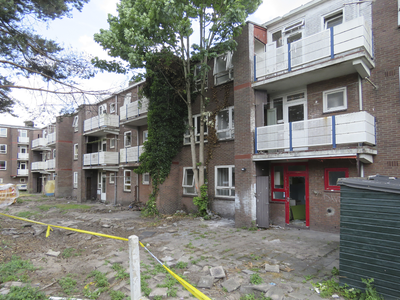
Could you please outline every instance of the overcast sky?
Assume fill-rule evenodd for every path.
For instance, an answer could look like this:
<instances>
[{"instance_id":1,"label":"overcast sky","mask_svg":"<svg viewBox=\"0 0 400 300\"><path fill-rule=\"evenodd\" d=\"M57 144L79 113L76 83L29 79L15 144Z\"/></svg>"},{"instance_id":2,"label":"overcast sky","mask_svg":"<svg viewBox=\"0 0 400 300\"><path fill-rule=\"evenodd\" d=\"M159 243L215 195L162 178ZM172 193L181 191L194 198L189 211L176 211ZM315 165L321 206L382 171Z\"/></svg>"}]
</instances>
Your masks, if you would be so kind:
<instances>
[{"instance_id":1,"label":"overcast sky","mask_svg":"<svg viewBox=\"0 0 400 300\"><path fill-rule=\"evenodd\" d=\"M39 33L51 39L55 40L67 48L71 48L88 53L92 56L98 56L102 58L107 58L106 54L99 45L94 42L93 35L98 32L101 28L108 29L107 18L108 14L116 15L116 4L119 0L92 0L86 4L81 12L73 12L73 18L65 18L60 20L56 20L40 29ZM310 1L310 0L265 0L259 8L253 15L249 16L248 20L261 24L274 18L280 16ZM126 76L107 73L99 73L96 77L82 83L86 90L102 90L114 87L126 87L128 83L129 78ZM41 97L34 98L30 95L21 91L12 93L17 98L22 99L30 108L39 107L49 101L48 99ZM18 108L19 118L14 118L8 115L0 115L1 119L0 123L14 125L24 125L24 121L33 118ZM46 125L52 121L49 117L43 115L42 119L35 117L35 125L40 127Z\"/></svg>"}]
</instances>

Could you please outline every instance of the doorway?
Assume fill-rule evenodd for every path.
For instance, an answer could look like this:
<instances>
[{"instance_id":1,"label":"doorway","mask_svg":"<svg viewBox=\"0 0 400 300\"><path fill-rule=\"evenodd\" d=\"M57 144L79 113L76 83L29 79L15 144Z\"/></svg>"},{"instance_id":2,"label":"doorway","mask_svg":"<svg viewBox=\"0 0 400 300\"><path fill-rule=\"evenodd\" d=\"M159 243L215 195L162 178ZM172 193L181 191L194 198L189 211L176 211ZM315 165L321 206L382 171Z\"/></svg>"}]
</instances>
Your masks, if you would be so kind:
<instances>
[{"instance_id":1,"label":"doorway","mask_svg":"<svg viewBox=\"0 0 400 300\"><path fill-rule=\"evenodd\" d=\"M106 201L106 174L107 173L103 172L101 174L101 201Z\"/></svg>"}]
</instances>

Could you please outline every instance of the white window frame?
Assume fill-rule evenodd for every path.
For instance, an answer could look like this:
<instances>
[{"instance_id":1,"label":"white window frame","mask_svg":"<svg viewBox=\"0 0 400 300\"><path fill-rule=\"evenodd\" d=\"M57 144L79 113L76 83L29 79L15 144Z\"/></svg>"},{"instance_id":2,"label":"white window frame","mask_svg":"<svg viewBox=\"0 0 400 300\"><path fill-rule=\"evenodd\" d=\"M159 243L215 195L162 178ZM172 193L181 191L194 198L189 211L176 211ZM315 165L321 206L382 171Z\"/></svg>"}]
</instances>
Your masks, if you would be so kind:
<instances>
[{"instance_id":1,"label":"white window frame","mask_svg":"<svg viewBox=\"0 0 400 300\"><path fill-rule=\"evenodd\" d=\"M20 178L20 183L26 183L26 178Z\"/></svg>"},{"instance_id":2,"label":"white window frame","mask_svg":"<svg viewBox=\"0 0 400 300\"><path fill-rule=\"evenodd\" d=\"M27 137L27 130L18 130L19 136L20 137Z\"/></svg>"},{"instance_id":3,"label":"white window frame","mask_svg":"<svg viewBox=\"0 0 400 300\"><path fill-rule=\"evenodd\" d=\"M78 172L74 172L73 179L73 184L74 188L78 188Z\"/></svg>"},{"instance_id":4,"label":"white window frame","mask_svg":"<svg viewBox=\"0 0 400 300\"><path fill-rule=\"evenodd\" d=\"M110 141L110 149L116 148L115 147L115 138L111 138Z\"/></svg>"},{"instance_id":5,"label":"white window frame","mask_svg":"<svg viewBox=\"0 0 400 300\"><path fill-rule=\"evenodd\" d=\"M124 170L124 189L123 187L124 192L131 192L132 184L132 170ZM129 173L129 176L127 176L127 173ZM129 177L129 181L128 183L128 179Z\"/></svg>"},{"instance_id":6,"label":"white window frame","mask_svg":"<svg viewBox=\"0 0 400 300\"><path fill-rule=\"evenodd\" d=\"M111 171L109 178L109 183L111 184L115 183L116 173L112 172Z\"/></svg>"},{"instance_id":7,"label":"white window frame","mask_svg":"<svg viewBox=\"0 0 400 300\"><path fill-rule=\"evenodd\" d=\"M214 58L214 68L213 72L214 78L214 85L220 85L234 79L234 75L232 61L232 57L233 53L232 52L228 52L224 54ZM224 60L223 64L225 64L225 68L219 69L219 65L217 62L221 60ZM222 77L226 76L227 74L228 76L229 77L225 80L218 80Z\"/></svg>"},{"instance_id":8,"label":"white window frame","mask_svg":"<svg viewBox=\"0 0 400 300\"><path fill-rule=\"evenodd\" d=\"M285 27L282 31L282 34L286 36L291 35L291 33L299 31L302 31L302 27L303 29L304 27L305 22L304 19L299 19L301 20L298 20Z\"/></svg>"},{"instance_id":9,"label":"white window frame","mask_svg":"<svg viewBox=\"0 0 400 300\"><path fill-rule=\"evenodd\" d=\"M200 114L192 116L194 129L195 139L195 143L199 143L200 141L200 128L198 128L197 124L200 124ZM185 131L184 136L184 144L186 145L190 144L190 133L189 128ZM207 124L208 120L208 117L205 117L205 122L204 120L205 125L204 132L204 139L206 143L206 137L208 133L208 128ZM189 124L187 121L186 122L187 128Z\"/></svg>"},{"instance_id":10,"label":"white window frame","mask_svg":"<svg viewBox=\"0 0 400 300\"><path fill-rule=\"evenodd\" d=\"M127 148L127 147L131 147L132 143L132 133L131 131L127 131L125 132L124 133L124 147ZM128 135L129 137L129 144L128 141Z\"/></svg>"},{"instance_id":11,"label":"white window frame","mask_svg":"<svg viewBox=\"0 0 400 300\"><path fill-rule=\"evenodd\" d=\"M0 183L3 183L3 178L0 178Z\"/></svg>"},{"instance_id":12,"label":"white window frame","mask_svg":"<svg viewBox=\"0 0 400 300\"><path fill-rule=\"evenodd\" d=\"M185 179L187 175L187 171L190 170L192 171L192 168L190 167L184 167L183 170L183 177L182 181L183 193L185 195L197 195L195 187L195 182L194 175L193 173L192 183L190 184L185 184L185 180L187 182ZM188 192L187 189L189 188L193 188L194 192Z\"/></svg>"},{"instance_id":13,"label":"white window frame","mask_svg":"<svg viewBox=\"0 0 400 300\"><path fill-rule=\"evenodd\" d=\"M143 131L143 143L148 140L148 130L144 130L146 131Z\"/></svg>"},{"instance_id":14,"label":"white window frame","mask_svg":"<svg viewBox=\"0 0 400 300\"><path fill-rule=\"evenodd\" d=\"M222 140L234 138L234 108L235 107L231 106L219 112L216 117L216 125L215 123L216 129L216 133L219 140ZM228 116L229 120L228 124L228 128L223 129L219 129L218 127L219 123L219 113L224 111L228 111ZM226 136L222 138L218 135L221 134L226 132Z\"/></svg>"},{"instance_id":15,"label":"white window frame","mask_svg":"<svg viewBox=\"0 0 400 300\"><path fill-rule=\"evenodd\" d=\"M28 153L28 147L26 146L19 146L19 153L24 153L22 154Z\"/></svg>"},{"instance_id":16,"label":"white window frame","mask_svg":"<svg viewBox=\"0 0 400 300\"><path fill-rule=\"evenodd\" d=\"M0 128L0 137L7 137L7 128Z\"/></svg>"},{"instance_id":17,"label":"white window frame","mask_svg":"<svg viewBox=\"0 0 400 300\"><path fill-rule=\"evenodd\" d=\"M283 119L279 120L275 120L278 122L275 124L271 124L267 126L286 123L289 123L289 107L294 106L302 104L304 109L304 117L303 121L306 121L308 118L307 94L306 90L298 90L296 91L285 94L282 94L274 95L270 97L271 101L269 101L268 106L268 110L272 110L276 107L273 107L274 100L282 99L282 115ZM302 98L297 98L293 100L288 100L291 96L300 95L300 94L304 94Z\"/></svg>"},{"instance_id":18,"label":"white window frame","mask_svg":"<svg viewBox=\"0 0 400 300\"><path fill-rule=\"evenodd\" d=\"M26 170L28 166L27 164L28 163L24 161L20 161L19 163L18 161L17 168L19 170Z\"/></svg>"},{"instance_id":19,"label":"white window frame","mask_svg":"<svg viewBox=\"0 0 400 300\"><path fill-rule=\"evenodd\" d=\"M0 161L0 170L7 170L7 161L3 160L5 161ZM2 162L4 162L4 167L3 169Z\"/></svg>"},{"instance_id":20,"label":"white window frame","mask_svg":"<svg viewBox=\"0 0 400 300\"><path fill-rule=\"evenodd\" d=\"M114 103L110 103L110 113L115 113L116 109L116 104Z\"/></svg>"},{"instance_id":21,"label":"white window frame","mask_svg":"<svg viewBox=\"0 0 400 300\"><path fill-rule=\"evenodd\" d=\"M78 143L74 144L74 154L73 152L74 156L74 160L78 160L79 150L78 144L76 144Z\"/></svg>"},{"instance_id":22,"label":"white window frame","mask_svg":"<svg viewBox=\"0 0 400 300\"><path fill-rule=\"evenodd\" d=\"M78 130L79 121L78 123L79 120L79 116L75 116L73 122L72 127L74 128L74 132L77 132Z\"/></svg>"},{"instance_id":23,"label":"white window frame","mask_svg":"<svg viewBox=\"0 0 400 300\"><path fill-rule=\"evenodd\" d=\"M56 149L53 149L53 154L52 152L53 156L53 159L57 158L56 157Z\"/></svg>"},{"instance_id":24,"label":"white window frame","mask_svg":"<svg viewBox=\"0 0 400 300\"><path fill-rule=\"evenodd\" d=\"M202 81L201 74L199 74L201 69L201 64L198 64L194 66L194 90L196 91L200 91L201 89L201 83ZM205 90L209 89L208 88L208 72L207 70L205 81Z\"/></svg>"},{"instance_id":25,"label":"white window frame","mask_svg":"<svg viewBox=\"0 0 400 300\"><path fill-rule=\"evenodd\" d=\"M346 87L342 87L340 88L324 91L323 94L323 113L327 113L339 111L347 110L348 107L347 102L347 89ZM328 109L328 96L331 94L337 93L341 91L342 91L343 93L343 104L344 105L333 108Z\"/></svg>"},{"instance_id":26,"label":"white window frame","mask_svg":"<svg viewBox=\"0 0 400 300\"><path fill-rule=\"evenodd\" d=\"M132 95L132 93L127 93L124 97L124 106L129 105L127 104L131 103Z\"/></svg>"},{"instance_id":27,"label":"white window frame","mask_svg":"<svg viewBox=\"0 0 400 300\"><path fill-rule=\"evenodd\" d=\"M143 173L142 176L142 184L145 185L149 185L150 183L150 174L148 173Z\"/></svg>"},{"instance_id":28,"label":"white window frame","mask_svg":"<svg viewBox=\"0 0 400 300\"><path fill-rule=\"evenodd\" d=\"M101 105L99 105L98 112L98 113L100 116L104 114L107 114L107 104L105 103Z\"/></svg>"},{"instance_id":29,"label":"white window frame","mask_svg":"<svg viewBox=\"0 0 400 300\"><path fill-rule=\"evenodd\" d=\"M339 18L341 15L342 21L341 25L342 24L344 23L344 9L341 9L334 11L322 16L322 26L323 30L327 30L328 28L327 26L329 21L332 21ZM338 25L340 25L339 23ZM336 24L335 26L337 26ZM333 25L332 27L334 27Z\"/></svg>"},{"instance_id":30,"label":"white window frame","mask_svg":"<svg viewBox=\"0 0 400 300\"><path fill-rule=\"evenodd\" d=\"M0 154L7 154L7 144L0 144ZM5 150L2 149L3 147L4 149Z\"/></svg>"},{"instance_id":31,"label":"white window frame","mask_svg":"<svg viewBox=\"0 0 400 300\"><path fill-rule=\"evenodd\" d=\"M235 169L235 165L227 165L223 166L215 166L215 180L214 178L215 184L215 197L230 198L234 198L235 196L235 186L233 183L233 170ZM218 170L220 169L228 169L229 171L228 186L218 186ZM229 190L229 195L222 195L218 194L220 189L221 190Z\"/></svg>"},{"instance_id":32,"label":"white window frame","mask_svg":"<svg viewBox=\"0 0 400 300\"><path fill-rule=\"evenodd\" d=\"M102 186L102 173L100 172L98 172L97 181L97 189L100 190L101 190Z\"/></svg>"},{"instance_id":33,"label":"white window frame","mask_svg":"<svg viewBox=\"0 0 400 300\"><path fill-rule=\"evenodd\" d=\"M107 141L105 140L101 140L100 142L99 140L98 149L99 147L99 152L106 152L107 150Z\"/></svg>"}]
</instances>

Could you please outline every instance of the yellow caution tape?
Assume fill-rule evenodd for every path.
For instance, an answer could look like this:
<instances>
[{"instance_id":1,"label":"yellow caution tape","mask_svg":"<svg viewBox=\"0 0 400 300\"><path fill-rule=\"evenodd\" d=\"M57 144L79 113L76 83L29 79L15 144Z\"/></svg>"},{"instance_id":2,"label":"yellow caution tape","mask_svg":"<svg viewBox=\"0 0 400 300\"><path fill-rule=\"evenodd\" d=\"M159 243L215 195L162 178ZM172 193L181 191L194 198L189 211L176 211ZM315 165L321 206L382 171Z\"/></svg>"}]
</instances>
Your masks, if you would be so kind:
<instances>
[{"instance_id":1,"label":"yellow caution tape","mask_svg":"<svg viewBox=\"0 0 400 300\"><path fill-rule=\"evenodd\" d=\"M114 239L126 241L129 241L129 239L100 233L73 228L55 225L48 224L23 218L5 214L0 213L0 215L11 218L19 220L33 223L41 225L47 226L46 238L50 235L50 231L53 231L52 227L57 228L88 234ZM203 300L212 300L200 291L184 280L179 276L172 271L167 267L156 257L152 254L150 250L145 247L143 243L139 241L139 243L145 250L149 252L151 256L167 270L177 281L198 299Z\"/></svg>"}]
</instances>

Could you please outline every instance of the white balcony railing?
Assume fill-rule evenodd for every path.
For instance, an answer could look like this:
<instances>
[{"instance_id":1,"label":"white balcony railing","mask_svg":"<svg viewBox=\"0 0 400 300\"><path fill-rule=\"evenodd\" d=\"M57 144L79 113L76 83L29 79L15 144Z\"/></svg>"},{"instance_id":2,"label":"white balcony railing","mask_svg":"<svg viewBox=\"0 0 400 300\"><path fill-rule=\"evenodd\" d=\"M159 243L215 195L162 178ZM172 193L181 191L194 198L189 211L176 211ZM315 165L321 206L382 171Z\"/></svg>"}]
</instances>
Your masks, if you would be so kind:
<instances>
[{"instance_id":1,"label":"white balcony railing","mask_svg":"<svg viewBox=\"0 0 400 300\"><path fill-rule=\"evenodd\" d=\"M44 161L40 161L36 162L32 162L31 166L31 170L33 171L40 170L45 170L46 166L46 162Z\"/></svg>"},{"instance_id":2,"label":"white balcony railing","mask_svg":"<svg viewBox=\"0 0 400 300\"><path fill-rule=\"evenodd\" d=\"M144 146L134 146L136 147L132 147L120 149L120 162L122 163L135 162L139 162L139 158L140 156L144 151Z\"/></svg>"},{"instance_id":3,"label":"white balcony railing","mask_svg":"<svg viewBox=\"0 0 400 300\"><path fill-rule=\"evenodd\" d=\"M135 101L131 103L124 105L120 107L120 119L123 120L128 119L133 117L137 117L145 113L147 113L148 109L148 106L149 102L147 98L142 98L141 100Z\"/></svg>"},{"instance_id":4,"label":"white balcony railing","mask_svg":"<svg viewBox=\"0 0 400 300\"><path fill-rule=\"evenodd\" d=\"M341 24L281 47L277 48L275 42L266 45L266 52L262 53L257 53L256 58L256 78L272 75L284 71L290 71L297 68L303 67L314 61L327 58L333 58L338 54L362 48L364 48L371 58L373 56L372 43L372 30L365 22L363 17L360 17Z\"/></svg>"},{"instance_id":5,"label":"white balcony railing","mask_svg":"<svg viewBox=\"0 0 400 300\"><path fill-rule=\"evenodd\" d=\"M29 170L27 169L17 169L17 175L24 175L22 176L26 175L27 176L29 172Z\"/></svg>"},{"instance_id":6,"label":"white balcony railing","mask_svg":"<svg viewBox=\"0 0 400 300\"><path fill-rule=\"evenodd\" d=\"M55 159L49 159L51 160L46 160L45 163L45 169L47 170L51 169L55 169Z\"/></svg>"},{"instance_id":7,"label":"white balcony railing","mask_svg":"<svg viewBox=\"0 0 400 300\"><path fill-rule=\"evenodd\" d=\"M32 141L32 148L41 147L45 147L47 144L47 138L39 138Z\"/></svg>"},{"instance_id":8,"label":"white balcony railing","mask_svg":"<svg viewBox=\"0 0 400 300\"><path fill-rule=\"evenodd\" d=\"M118 128L119 126L119 115L114 115L104 114L99 116L93 117L84 121L84 130L85 132L90 131L96 129L100 129L106 127L113 127Z\"/></svg>"},{"instance_id":9,"label":"white balcony railing","mask_svg":"<svg viewBox=\"0 0 400 300\"><path fill-rule=\"evenodd\" d=\"M296 148L330 145L336 149L336 145L345 144L352 144L363 143L375 145L375 117L366 112L353 113L295 122L261 127L256 128L256 151L279 150L292 151Z\"/></svg>"},{"instance_id":10,"label":"white balcony railing","mask_svg":"<svg viewBox=\"0 0 400 300\"><path fill-rule=\"evenodd\" d=\"M17 159L24 160L29 160L29 153L18 153L17 155Z\"/></svg>"},{"instance_id":11,"label":"white balcony railing","mask_svg":"<svg viewBox=\"0 0 400 300\"><path fill-rule=\"evenodd\" d=\"M47 139L47 144L52 144L56 143L56 133L54 132L55 133L48 134Z\"/></svg>"},{"instance_id":12,"label":"white balcony railing","mask_svg":"<svg viewBox=\"0 0 400 300\"><path fill-rule=\"evenodd\" d=\"M18 137L18 143L27 144L29 144L29 137Z\"/></svg>"},{"instance_id":13,"label":"white balcony railing","mask_svg":"<svg viewBox=\"0 0 400 300\"><path fill-rule=\"evenodd\" d=\"M107 165L108 164L118 164L119 162L119 157L118 152L93 152L95 153L84 154L83 163L84 166Z\"/></svg>"}]
</instances>

